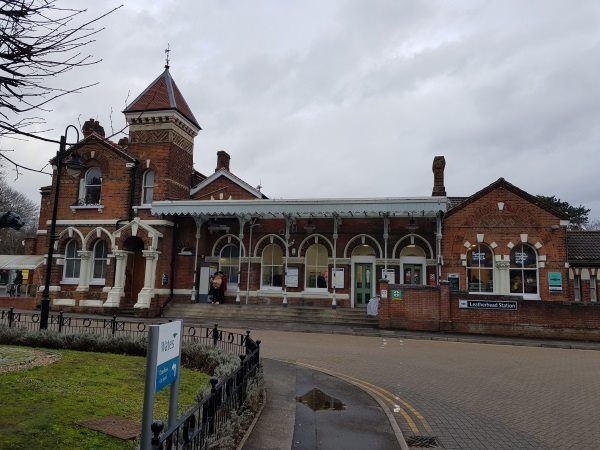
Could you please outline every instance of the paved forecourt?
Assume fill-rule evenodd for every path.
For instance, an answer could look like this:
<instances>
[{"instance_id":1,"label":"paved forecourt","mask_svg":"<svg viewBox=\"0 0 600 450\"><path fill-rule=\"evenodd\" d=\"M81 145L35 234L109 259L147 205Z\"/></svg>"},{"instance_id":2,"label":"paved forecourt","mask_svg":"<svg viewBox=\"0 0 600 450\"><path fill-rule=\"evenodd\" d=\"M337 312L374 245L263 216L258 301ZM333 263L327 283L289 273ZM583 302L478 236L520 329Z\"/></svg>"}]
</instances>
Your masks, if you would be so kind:
<instances>
[{"instance_id":1,"label":"paved forecourt","mask_svg":"<svg viewBox=\"0 0 600 450\"><path fill-rule=\"evenodd\" d=\"M596 448L600 439L600 430L597 419L600 408L600 351L404 339L388 337L375 337L255 330L253 336L262 340L261 356L301 363L304 367L324 369L379 395L392 409L407 441L413 436L434 436L444 448Z\"/></svg>"}]
</instances>

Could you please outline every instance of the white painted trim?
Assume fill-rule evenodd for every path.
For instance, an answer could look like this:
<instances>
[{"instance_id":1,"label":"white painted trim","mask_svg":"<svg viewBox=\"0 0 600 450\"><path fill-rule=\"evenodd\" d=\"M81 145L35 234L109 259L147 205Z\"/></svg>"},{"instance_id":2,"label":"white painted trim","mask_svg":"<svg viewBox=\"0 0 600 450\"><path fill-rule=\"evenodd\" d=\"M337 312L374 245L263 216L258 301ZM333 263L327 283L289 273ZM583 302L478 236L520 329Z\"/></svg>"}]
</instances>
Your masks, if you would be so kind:
<instances>
[{"instance_id":1,"label":"white painted trim","mask_svg":"<svg viewBox=\"0 0 600 450\"><path fill-rule=\"evenodd\" d=\"M559 225L563 227L566 227L570 225L570 221L568 220L560 220Z\"/></svg>"},{"instance_id":2,"label":"white painted trim","mask_svg":"<svg viewBox=\"0 0 600 450\"><path fill-rule=\"evenodd\" d=\"M190 194L192 196L201 190L209 185L214 181L221 177L227 178L234 183L241 187L245 190L252 194L259 199L262 199L262 193L227 170L221 169L212 174L200 183L195 187L191 189Z\"/></svg>"},{"instance_id":3,"label":"white painted trim","mask_svg":"<svg viewBox=\"0 0 600 450\"><path fill-rule=\"evenodd\" d=\"M48 230L44 229L38 229L36 232L37 235L46 235L48 234Z\"/></svg>"},{"instance_id":4,"label":"white painted trim","mask_svg":"<svg viewBox=\"0 0 600 450\"><path fill-rule=\"evenodd\" d=\"M74 225L80 225L84 226L93 225L115 225L121 219L96 219L86 220L83 219L79 220L57 220L55 224L59 226L63 225L65 226ZM51 221L47 219L46 224L51 226Z\"/></svg>"},{"instance_id":5,"label":"white painted trim","mask_svg":"<svg viewBox=\"0 0 600 450\"><path fill-rule=\"evenodd\" d=\"M239 236L234 235L234 234L229 233L222 236L216 240L211 252L212 257L220 258L220 254L215 256L215 252L217 247L222 240L226 238L232 238L236 240L239 244L241 251L241 255L240 253L239 257L243 257L246 255L246 251L245 246L242 240L240 240ZM226 245L231 243L231 241L228 241ZM218 262L218 258L217 261L215 262Z\"/></svg>"},{"instance_id":6,"label":"white painted trim","mask_svg":"<svg viewBox=\"0 0 600 450\"><path fill-rule=\"evenodd\" d=\"M102 307L103 305L103 301L101 300L86 300L84 299L79 301L79 306L92 307Z\"/></svg>"},{"instance_id":7,"label":"white painted trim","mask_svg":"<svg viewBox=\"0 0 600 450\"><path fill-rule=\"evenodd\" d=\"M70 208L74 213L78 210L90 210L94 209L100 212L104 209L104 205L99 204L97 205L76 205L70 206Z\"/></svg>"},{"instance_id":8,"label":"white painted trim","mask_svg":"<svg viewBox=\"0 0 600 450\"><path fill-rule=\"evenodd\" d=\"M56 306L75 306L76 302L74 299L54 299L53 301L53 305Z\"/></svg>"},{"instance_id":9,"label":"white painted trim","mask_svg":"<svg viewBox=\"0 0 600 450\"><path fill-rule=\"evenodd\" d=\"M258 249L261 243L266 239L274 236L274 240L277 239L280 241L283 248L285 250L286 243L285 240L278 235L273 233L271 233L262 237L256 242L254 250L254 257L258 257L257 252ZM250 254L252 254L252 249L250 249Z\"/></svg>"},{"instance_id":10,"label":"white painted trim","mask_svg":"<svg viewBox=\"0 0 600 450\"><path fill-rule=\"evenodd\" d=\"M392 250L391 259L398 259L396 256L396 252L398 247L404 240L409 239L412 237L417 238L424 242L426 244L427 248L429 251L429 258L432 259L434 258L434 254L433 249L430 244L426 239L419 235L414 233L411 233L406 235L397 241ZM466 247L466 242L465 245Z\"/></svg>"},{"instance_id":11,"label":"white painted trim","mask_svg":"<svg viewBox=\"0 0 600 450\"><path fill-rule=\"evenodd\" d=\"M370 239L371 241L375 243L377 248L379 252L378 258L383 258L383 251L379 243L376 239L369 235L362 233L364 234L360 234L356 235L349 240L346 245L343 252L343 257L345 258L352 257L352 255L348 256L347 253L349 247L351 243L360 238L363 237Z\"/></svg>"},{"instance_id":12,"label":"white painted trim","mask_svg":"<svg viewBox=\"0 0 600 450\"><path fill-rule=\"evenodd\" d=\"M315 240L315 238L322 239L329 245L330 254L333 255L333 246L331 241L323 235L318 233L313 233L308 236L302 241L298 247L298 254L301 251L305 243L310 240L310 239ZM304 259L305 259L305 256L306 252L304 252L304 256L297 256ZM318 242L312 242L315 243L321 243L317 241ZM329 259L329 254L328 257Z\"/></svg>"},{"instance_id":13,"label":"white painted trim","mask_svg":"<svg viewBox=\"0 0 600 450\"><path fill-rule=\"evenodd\" d=\"M400 258L400 271L399 284L404 284L404 264L413 265L421 265L421 278L422 282L421 285L427 286L427 281L426 266L427 260L425 257L413 256L404 256Z\"/></svg>"}]
</instances>

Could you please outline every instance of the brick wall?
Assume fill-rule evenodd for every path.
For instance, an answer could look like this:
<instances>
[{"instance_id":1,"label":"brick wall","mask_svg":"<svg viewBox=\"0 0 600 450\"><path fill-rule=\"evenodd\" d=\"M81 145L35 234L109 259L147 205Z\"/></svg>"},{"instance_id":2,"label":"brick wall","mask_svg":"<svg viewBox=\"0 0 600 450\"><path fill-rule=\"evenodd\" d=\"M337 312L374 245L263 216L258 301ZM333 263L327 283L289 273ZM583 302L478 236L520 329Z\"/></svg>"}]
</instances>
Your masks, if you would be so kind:
<instances>
[{"instance_id":1,"label":"brick wall","mask_svg":"<svg viewBox=\"0 0 600 450\"><path fill-rule=\"evenodd\" d=\"M478 334L485 334L541 338L555 338L600 341L600 303L568 302L546 302L537 300L525 300L511 296L484 296L465 293L450 293L448 284L444 282L438 287L421 287L402 285L389 285L385 282L380 282L380 289L387 289L388 295L380 300L379 323L381 328L427 331L439 331ZM517 302L517 310L492 310L459 308L459 300L481 300L482 301L501 300L509 300ZM393 290L402 291L402 299L396 299L391 297Z\"/></svg>"},{"instance_id":2,"label":"brick wall","mask_svg":"<svg viewBox=\"0 0 600 450\"><path fill-rule=\"evenodd\" d=\"M443 223L442 253L444 258L442 278L446 280L449 274L455 273L460 275L460 290L467 290L466 268L461 257L468 252L465 243L478 244L478 235L483 235L483 244L490 246L496 258L503 257L506 262L511 252L510 244L517 245L521 243L521 235L527 235L526 243L535 248L538 256L539 270L539 295L542 300L553 301L563 301L573 299L568 275L566 247L566 228L560 225L560 218L507 188L500 183L498 187L463 207L449 212ZM562 293L550 293L548 287L548 272L562 272L563 286ZM496 269L494 275L495 288L498 288ZM503 210L499 208L498 203L503 204Z\"/></svg>"}]
</instances>

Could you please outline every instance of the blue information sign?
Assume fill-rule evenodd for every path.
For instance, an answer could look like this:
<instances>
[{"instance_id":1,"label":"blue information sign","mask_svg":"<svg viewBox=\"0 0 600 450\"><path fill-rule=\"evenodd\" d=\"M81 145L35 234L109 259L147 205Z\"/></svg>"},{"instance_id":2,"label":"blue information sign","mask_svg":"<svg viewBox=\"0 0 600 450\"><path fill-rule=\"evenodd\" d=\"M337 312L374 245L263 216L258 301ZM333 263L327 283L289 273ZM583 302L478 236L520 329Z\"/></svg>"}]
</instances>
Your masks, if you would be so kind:
<instances>
[{"instance_id":1,"label":"blue information sign","mask_svg":"<svg viewBox=\"0 0 600 450\"><path fill-rule=\"evenodd\" d=\"M181 330L181 323L178 321L165 324L159 326L159 334L156 372L155 393L174 382L177 378L179 373Z\"/></svg>"}]
</instances>

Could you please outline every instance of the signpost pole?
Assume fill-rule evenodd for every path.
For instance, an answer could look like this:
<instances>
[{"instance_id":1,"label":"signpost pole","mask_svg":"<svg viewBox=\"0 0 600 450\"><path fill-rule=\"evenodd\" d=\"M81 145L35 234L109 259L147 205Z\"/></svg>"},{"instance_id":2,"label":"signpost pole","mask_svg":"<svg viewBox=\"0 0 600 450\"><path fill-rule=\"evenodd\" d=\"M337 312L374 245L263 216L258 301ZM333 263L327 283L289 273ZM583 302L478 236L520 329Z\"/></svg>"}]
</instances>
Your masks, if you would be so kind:
<instances>
[{"instance_id":1,"label":"signpost pole","mask_svg":"<svg viewBox=\"0 0 600 450\"><path fill-rule=\"evenodd\" d=\"M159 327L155 325L151 325L149 331L149 338L147 354L146 379L145 386L143 412L142 419L141 450L147 450L151 449L151 445L152 435L151 426L153 419L154 399L156 380L156 372L159 335Z\"/></svg>"},{"instance_id":2,"label":"signpost pole","mask_svg":"<svg viewBox=\"0 0 600 450\"><path fill-rule=\"evenodd\" d=\"M168 424L168 429L174 427L177 421L178 409L178 402L179 380L180 378L178 374L175 380L171 385L170 388L169 415ZM180 327L179 337L183 336L183 322L180 322L181 326ZM181 359L181 344L179 347L179 362Z\"/></svg>"}]
</instances>

